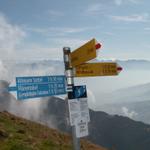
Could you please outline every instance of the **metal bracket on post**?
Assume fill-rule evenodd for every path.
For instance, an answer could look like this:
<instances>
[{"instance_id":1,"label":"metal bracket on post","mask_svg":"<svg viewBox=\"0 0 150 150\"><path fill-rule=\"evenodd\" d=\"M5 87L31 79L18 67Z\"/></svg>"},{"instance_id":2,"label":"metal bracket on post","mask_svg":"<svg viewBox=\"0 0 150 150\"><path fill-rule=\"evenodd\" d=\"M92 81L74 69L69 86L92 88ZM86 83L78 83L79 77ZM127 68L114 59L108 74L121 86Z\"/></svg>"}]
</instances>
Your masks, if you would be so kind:
<instances>
[{"instance_id":1,"label":"metal bracket on post","mask_svg":"<svg viewBox=\"0 0 150 150\"><path fill-rule=\"evenodd\" d=\"M67 83L67 87L68 93L67 91L68 96L68 100L71 99L73 93L74 79L73 73L73 69L70 62L70 54L71 52L69 47L64 47L63 50L64 57L65 71L66 79ZM76 135L76 131L75 126L72 126L72 134L73 144L74 150L80 150L80 138L77 138Z\"/></svg>"}]
</instances>

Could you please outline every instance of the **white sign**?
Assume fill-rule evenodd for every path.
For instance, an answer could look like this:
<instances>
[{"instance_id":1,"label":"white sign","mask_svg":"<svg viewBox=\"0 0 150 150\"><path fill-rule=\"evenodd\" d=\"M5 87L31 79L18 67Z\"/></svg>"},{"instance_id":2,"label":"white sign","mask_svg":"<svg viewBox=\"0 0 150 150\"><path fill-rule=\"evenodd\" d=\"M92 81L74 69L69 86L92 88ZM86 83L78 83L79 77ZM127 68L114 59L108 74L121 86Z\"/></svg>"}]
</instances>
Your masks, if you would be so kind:
<instances>
[{"instance_id":1,"label":"white sign","mask_svg":"<svg viewBox=\"0 0 150 150\"><path fill-rule=\"evenodd\" d=\"M76 119L80 120L81 118L85 118L86 122L89 122L90 120L89 111L88 107L87 98L81 98L77 99L73 99L68 101L69 109L69 114L70 122L71 126L75 125L75 120L78 120Z\"/></svg>"},{"instance_id":2,"label":"white sign","mask_svg":"<svg viewBox=\"0 0 150 150\"><path fill-rule=\"evenodd\" d=\"M88 123L86 119L82 117L81 118L76 120L75 122L76 136L78 138L88 136Z\"/></svg>"}]
</instances>

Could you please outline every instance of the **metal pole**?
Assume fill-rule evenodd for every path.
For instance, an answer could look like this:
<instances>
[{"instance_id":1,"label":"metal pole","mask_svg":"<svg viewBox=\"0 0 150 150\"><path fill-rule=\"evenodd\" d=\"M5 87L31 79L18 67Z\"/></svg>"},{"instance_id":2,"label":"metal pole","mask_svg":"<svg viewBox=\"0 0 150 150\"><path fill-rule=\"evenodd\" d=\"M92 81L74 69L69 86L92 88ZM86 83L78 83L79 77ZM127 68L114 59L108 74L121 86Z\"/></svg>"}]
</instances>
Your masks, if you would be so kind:
<instances>
[{"instance_id":1,"label":"metal pole","mask_svg":"<svg viewBox=\"0 0 150 150\"><path fill-rule=\"evenodd\" d=\"M71 90L67 92L68 98L68 100L71 99L73 93L73 89L72 91L74 84L73 70L70 63L70 54L71 52L69 47L64 47L63 50L64 57L65 71L67 84L67 88ZM73 149L76 150L80 150L80 138L78 138L76 137L76 133L75 126L72 126L72 133L73 145Z\"/></svg>"}]
</instances>

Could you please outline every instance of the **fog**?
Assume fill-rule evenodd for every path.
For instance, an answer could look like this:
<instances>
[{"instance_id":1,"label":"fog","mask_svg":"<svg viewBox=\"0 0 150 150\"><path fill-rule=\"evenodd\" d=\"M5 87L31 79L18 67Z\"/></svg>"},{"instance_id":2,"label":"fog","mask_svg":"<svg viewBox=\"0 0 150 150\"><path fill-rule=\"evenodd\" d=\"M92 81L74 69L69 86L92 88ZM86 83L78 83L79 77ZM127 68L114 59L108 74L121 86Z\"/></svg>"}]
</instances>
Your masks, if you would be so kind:
<instances>
[{"instance_id":1,"label":"fog","mask_svg":"<svg viewBox=\"0 0 150 150\"><path fill-rule=\"evenodd\" d=\"M92 92L90 93L93 93L95 99L94 101L89 99L91 107L94 108L95 108L95 105L99 105L109 103L111 103L111 98L108 98L109 94L111 94L121 89L123 89L122 90L127 88L130 87L143 84L150 83L150 71L148 70L126 70L124 69L118 76L108 77L95 77L76 79L76 83L79 84L83 84L87 85L88 90Z\"/></svg>"},{"instance_id":2,"label":"fog","mask_svg":"<svg viewBox=\"0 0 150 150\"><path fill-rule=\"evenodd\" d=\"M123 69L123 70L118 76L94 77L75 78L75 85L86 85L88 90L89 104L93 106L94 105L96 105L96 103L107 103L107 99L104 97L108 94L106 93L111 93L117 90L134 86L142 84L149 83L150 81L150 71L147 69L142 70L142 68L138 70L136 69L128 69L124 64ZM10 82L10 86L15 86L15 77L20 76L34 76L55 75L63 75L64 73L64 66L63 62L59 61L54 61L45 60L41 61L34 61L26 62L6 61L0 61L0 69L1 73L0 78L1 80L5 80L8 82Z\"/></svg>"},{"instance_id":3,"label":"fog","mask_svg":"<svg viewBox=\"0 0 150 150\"><path fill-rule=\"evenodd\" d=\"M4 84L5 83L1 81L1 83L0 87L1 91L0 93L1 99L5 99L5 98L9 99L7 110L13 113L21 116L27 118L38 121L40 121L41 117L41 113L45 108L46 110L47 106L48 100L39 100L43 98L40 98L30 99L23 101L18 101L16 98L16 92L10 92L9 95L5 93L2 89L7 88L9 84L9 86L14 86L16 85L15 81L15 77L28 76L34 76L57 75L63 75L64 73L64 66L63 62L59 61L41 60L37 60L39 61L30 61L26 62L16 61L0 61L0 69L1 73L0 75L0 79L4 81L8 81ZM124 64L123 69L123 70L118 76L106 77L99 77L79 78L75 78L75 85L85 85L87 86L88 98L89 107L93 109L100 110L100 106L104 104L108 104L112 102L116 102L118 103L121 102L116 99L116 94L114 97L110 97L113 95L110 94L114 93L119 90L122 89L142 84L149 83L150 79L150 71L147 69L142 70L134 69L128 69ZM134 110L130 110L126 107L122 107L122 114L131 118L138 114L138 112L134 112ZM54 123L53 118L45 118L45 124L47 124L52 127L55 127ZM67 95L63 95L58 97L64 99ZM121 95L124 96L126 95Z\"/></svg>"}]
</instances>

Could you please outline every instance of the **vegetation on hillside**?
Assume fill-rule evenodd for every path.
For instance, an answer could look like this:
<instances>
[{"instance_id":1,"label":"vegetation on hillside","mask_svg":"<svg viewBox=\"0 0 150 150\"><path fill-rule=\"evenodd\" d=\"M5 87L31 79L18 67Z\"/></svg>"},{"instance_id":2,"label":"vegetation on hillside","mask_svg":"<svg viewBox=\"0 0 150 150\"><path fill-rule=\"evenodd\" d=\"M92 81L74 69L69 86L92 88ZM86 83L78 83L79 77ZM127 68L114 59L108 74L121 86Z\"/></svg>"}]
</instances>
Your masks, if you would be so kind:
<instances>
[{"instance_id":1,"label":"vegetation on hillside","mask_svg":"<svg viewBox=\"0 0 150 150\"><path fill-rule=\"evenodd\" d=\"M48 127L17 117L7 112L0 112L0 149L3 150L69 150L73 149L72 146L71 138L69 135L56 131L58 130L53 129L49 129ZM102 148L90 143L90 142L83 140L81 142L81 149L84 150L107 150L103 148Z\"/></svg>"}]
</instances>

